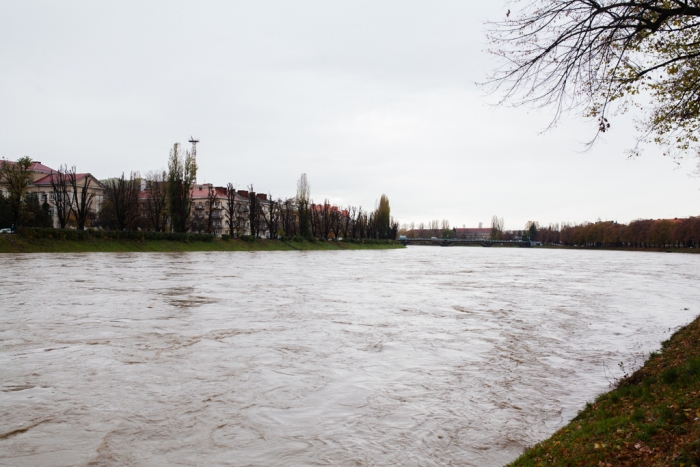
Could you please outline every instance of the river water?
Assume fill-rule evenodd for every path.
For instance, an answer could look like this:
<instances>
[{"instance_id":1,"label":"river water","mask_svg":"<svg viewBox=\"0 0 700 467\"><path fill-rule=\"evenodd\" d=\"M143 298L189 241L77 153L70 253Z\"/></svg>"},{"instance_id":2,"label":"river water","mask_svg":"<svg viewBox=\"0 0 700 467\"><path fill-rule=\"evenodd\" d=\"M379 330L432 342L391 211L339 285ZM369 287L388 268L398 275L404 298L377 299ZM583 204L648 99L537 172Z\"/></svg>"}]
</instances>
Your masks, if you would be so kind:
<instances>
[{"instance_id":1,"label":"river water","mask_svg":"<svg viewBox=\"0 0 700 467\"><path fill-rule=\"evenodd\" d=\"M565 424L588 401L607 389L611 374L619 376L618 362L638 363L676 328L700 314L700 255L527 249L410 247L404 250L319 252L72 254L0 255L0 465L7 466L191 466L309 466L313 465L442 466L500 466Z\"/></svg>"}]
</instances>

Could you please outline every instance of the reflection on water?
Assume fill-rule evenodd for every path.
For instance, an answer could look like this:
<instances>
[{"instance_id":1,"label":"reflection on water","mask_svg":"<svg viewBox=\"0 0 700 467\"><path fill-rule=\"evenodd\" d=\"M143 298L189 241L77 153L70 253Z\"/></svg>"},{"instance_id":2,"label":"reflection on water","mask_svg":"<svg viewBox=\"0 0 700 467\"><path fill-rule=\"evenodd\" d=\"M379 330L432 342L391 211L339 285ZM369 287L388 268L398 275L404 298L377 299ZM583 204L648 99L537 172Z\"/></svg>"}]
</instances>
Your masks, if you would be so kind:
<instances>
[{"instance_id":1,"label":"reflection on water","mask_svg":"<svg viewBox=\"0 0 700 467\"><path fill-rule=\"evenodd\" d=\"M0 255L0 466L126 465L308 465L499 466L568 421L585 402L607 388L605 368L657 348L673 328L691 320L699 311L700 255L507 249L410 247L406 250L378 251L153 254L44 254Z\"/></svg>"}]
</instances>

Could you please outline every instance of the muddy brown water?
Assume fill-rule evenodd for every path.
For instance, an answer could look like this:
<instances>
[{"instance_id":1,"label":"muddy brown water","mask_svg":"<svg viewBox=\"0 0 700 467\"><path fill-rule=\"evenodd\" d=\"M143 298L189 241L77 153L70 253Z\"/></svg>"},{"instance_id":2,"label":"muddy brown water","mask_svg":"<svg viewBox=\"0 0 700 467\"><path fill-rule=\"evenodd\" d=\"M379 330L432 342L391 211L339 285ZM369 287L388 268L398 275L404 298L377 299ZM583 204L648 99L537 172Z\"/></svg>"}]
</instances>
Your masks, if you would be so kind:
<instances>
[{"instance_id":1,"label":"muddy brown water","mask_svg":"<svg viewBox=\"0 0 700 467\"><path fill-rule=\"evenodd\" d=\"M500 466L566 423L588 401L607 388L611 374L619 376L618 362L638 363L676 328L700 314L700 255L626 252L562 251L527 249L410 247L405 250L371 251L234 253L34 254L0 255L0 465L7 466L196 466L308 466L312 465L441 466Z\"/></svg>"}]
</instances>

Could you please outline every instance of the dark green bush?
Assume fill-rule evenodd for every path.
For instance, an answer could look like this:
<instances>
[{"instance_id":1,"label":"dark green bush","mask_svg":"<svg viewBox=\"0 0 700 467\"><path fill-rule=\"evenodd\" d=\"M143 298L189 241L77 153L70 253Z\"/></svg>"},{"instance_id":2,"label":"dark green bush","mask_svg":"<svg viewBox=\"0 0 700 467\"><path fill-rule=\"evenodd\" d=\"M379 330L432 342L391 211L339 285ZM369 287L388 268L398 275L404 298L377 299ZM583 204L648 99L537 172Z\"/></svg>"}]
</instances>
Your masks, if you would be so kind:
<instances>
[{"instance_id":1,"label":"dark green bush","mask_svg":"<svg viewBox=\"0 0 700 467\"><path fill-rule=\"evenodd\" d=\"M232 237L228 234L223 234L222 233L221 240L225 241L229 241L231 238Z\"/></svg>"}]
</instances>

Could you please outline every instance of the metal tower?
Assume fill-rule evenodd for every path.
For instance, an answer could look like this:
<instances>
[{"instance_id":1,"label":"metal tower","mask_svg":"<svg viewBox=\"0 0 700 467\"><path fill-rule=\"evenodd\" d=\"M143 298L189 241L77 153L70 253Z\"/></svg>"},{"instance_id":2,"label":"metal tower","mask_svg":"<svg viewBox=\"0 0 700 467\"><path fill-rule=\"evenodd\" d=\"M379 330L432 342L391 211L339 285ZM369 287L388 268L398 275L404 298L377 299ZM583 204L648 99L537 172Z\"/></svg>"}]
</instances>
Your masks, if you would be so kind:
<instances>
[{"instance_id":1,"label":"metal tower","mask_svg":"<svg viewBox=\"0 0 700 467\"><path fill-rule=\"evenodd\" d=\"M196 146L198 142L199 144L199 140L191 136L189 141L192 145L192 152L191 150L192 159L194 162L196 168ZM198 183L197 182L196 178L196 174L195 172L194 184Z\"/></svg>"}]
</instances>

